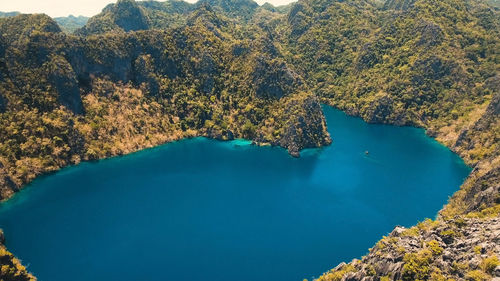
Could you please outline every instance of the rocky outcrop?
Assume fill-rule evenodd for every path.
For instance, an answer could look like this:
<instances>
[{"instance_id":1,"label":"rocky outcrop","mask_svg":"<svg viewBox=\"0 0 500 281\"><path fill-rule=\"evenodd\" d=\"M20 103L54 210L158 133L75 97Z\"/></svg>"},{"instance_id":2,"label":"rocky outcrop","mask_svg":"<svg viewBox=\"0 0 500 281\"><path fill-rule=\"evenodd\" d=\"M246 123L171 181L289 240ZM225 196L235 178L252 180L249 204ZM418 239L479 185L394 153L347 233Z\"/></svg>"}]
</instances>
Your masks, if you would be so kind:
<instances>
[{"instance_id":1,"label":"rocky outcrop","mask_svg":"<svg viewBox=\"0 0 500 281\"><path fill-rule=\"evenodd\" d=\"M500 125L500 87L494 81L500 76L495 76L485 82L485 89L496 93L493 97L485 111L477 121L472 124L472 126L464 128L460 133L453 147L454 150L465 157L465 159L472 162L476 162L487 155L491 158L497 157L500 153L500 149L497 145L500 139L500 133L498 129Z\"/></svg>"},{"instance_id":2,"label":"rocky outcrop","mask_svg":"<svg viewBox=\"0 0 500 281\"><path fill-rule=\"evenodd\" d=\"M433 222L429 220L409 229L402 227L396 227L388 236L383 238L368 254L360 260L354 260L349 264L342 264L318 279L322 281L337 280L349 281L362 280L366 281L385 280L451 280L488 280L494 277L500 277L496 269L499 264L500 246L500 217L491 218L459 218L451 220Z\"/></svg>"},{"instance_id":3,"label":"rocky outcrop","mask_svg":"<svg viewBox=\"0 0 500 281\"><path fill-rule=\"evenodd\" d=\"M281 129L281 133L279 139L273 144L286 148L292 156L299 157L301 149L325 146L331 144L331 139L327 129L325 118L320 104L317 98L310 94L302 93L287 99L280 115L276 117L281 119L284 125Z\"/></svg>"},{"instance_id":4,"label":"rocky outcrop","mask_svg":"<svg viewBox=\"0 0 500 281\"><path fill-rule=\"evenodd\" d=\"M491 207L496 204L500 204L500 167L496 167L487 172L483 175L479 176L471 185L467 190L466 188L464 197L462 201L466 204L465 208L465 212L467 213ZM476 170L472 173L475 174Z\"/></svg>"},{"instance_id":5,"label":"rocky outcrop","mask_svg":"<svg viewBox=\"0 0 500 281\"><path fill-rule=\"evenodd\" d=\"M259 40L241 40L233 37L230 28L235 24L219 16L209 5L203 5L195 12L186 26L172 29L113 33L83 37L67 35L56 29L44 28L55 24L46 17L23 16L24 24L35 24L42 31L31 33L29 26L12 26L20 22L18 18L0 21L0 33L10 36L6 40L0 38L5 51L0 61L6 81L0 81L1 109L8 105L7 112L0 120L0 143L5 144L0 154L0 199L8 198L38 175L86 160L93 160L123 154L185 137L205 136L223 139L244 138L285 147L293 156L298 156L301 149L329 144L330 140L321 108L317 98L310 93L302 93L302 80L284 60L279 49L272 42L272 32L268 31L266 36L259 35ZM231 47L237 45L245 46L245 52L233 54Z\"/></svg>"},{"instance_id":6,"label":"rocky outcrop","mask_svg":"<svg viewBox=\"0 0 500 281\"><path fill-rule=\"evenodd\" d=\"M65 38L57 24L49 16L40 15L20 15L15 17L7 19L0 24L1 32L5 30L0 49L0 67L2 71L0 79L10 79L29 106L38 106L43 110L49 110L55 107L44 102L44 100L54 98L58 100L60 104L77 114L83 113L83 109L78 82L73 68L63 56L53 54L59 53L58 46ZM0 106L0 111L5 110L6 100ZM32 87L26 87L29 83Z\"/></svg>"},{"instance_id":7,"label":"rocky outcrop","mask_svg":"<svg viewBox=\"0 0 500 281\"><path fill-rule=\"evenodd\" d=\"M183 26L193 17L189 14L204 7L209 6L217 13L238 21L245 22L250 20L258 10L259 6L254 0L202 0L193 4L183 1L165 1L163 2L147 1L121 0L114 4L110 4L103 9L101 13L89 19L86 25L76 31L75 34L86 36L106 33L111 32L125 32L152 29L164 29Z\"/></svg>"},{"instance_id":8,"label":"rocky outcrop","mask_svg":"<svg viewBox=\"0 0 500 281\"><path fill-rule=\"evenodd\" d=\"M59 102L73 112L77 114L82 114L84 110L80 94L80 90L76 75L71 66L66 60L66 59L60 56L53 56L50 60L48 73L50 73L49 78L50 83L53 85L58 94L59 98Z\"/></svg>"},{"instance_id":9,"label":"rocky outcrop","mask_svg":"<svg viewBox=\"0 0 500 281\"><path fill-rule=\"evenodd\" d=\"M112 9L114 23L126 32L131 31L144 30L149 28L148 20L141 9L134 0L119 0L116 4Z\"/></svg>"}]
</instances>

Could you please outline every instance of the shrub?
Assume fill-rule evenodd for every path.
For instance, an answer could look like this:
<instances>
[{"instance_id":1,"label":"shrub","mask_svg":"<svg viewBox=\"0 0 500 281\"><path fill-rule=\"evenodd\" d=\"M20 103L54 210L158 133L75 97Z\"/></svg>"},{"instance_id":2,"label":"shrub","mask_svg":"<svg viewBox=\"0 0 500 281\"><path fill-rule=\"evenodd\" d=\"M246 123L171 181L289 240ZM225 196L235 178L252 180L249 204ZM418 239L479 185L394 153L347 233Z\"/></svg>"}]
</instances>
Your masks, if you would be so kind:
<instances>
[{"instance_id":1,"label":"shrub","mask_svg":"<svg viewBox=\"0 0 500 281\"><path fill-rule=\"evenodd\" d=\"M466 280L471 281L485 281L489 280L489 276L483 272L479 270L475 270L468 272L465 277Z\"/></svg>"},{"instance_id":2,"label":"shrub","mask_svg":"<svg viewBox=\"0 0 500 281\"><path fill-rule=\"evenodd\" d=\"M500 265L500 262L497 256L495 255L489 256L491 257L486 258L482 261L480 266L482 270L490 274L492 274L496 267Z\"/></svg>"},{"instance_id":3,"label":"shrub","mask_svg":"<svg viewBox=\"0 0 500 281\"><path fill-rule=\"evenodd\" d=\"M478 245L473 248L473 249L475 253L479 255L480 253L481 255L482 247L479 245Z\"/></svg>"},{"instance_id":4,"label":"shrub","mask_svg":"<svg viewBox=\"0 0 500 281\"><path fill-rule=\"evenodd\" d=\"M372 265L368 265L366 269L365 270L366 274L369 276L374 276L376 275L376 271L374 267Z\"/></svg>"},{"instance_id":5,"label":"shrub","mask_svg":"<svg viewBox=\"0 0 500 281\"><path fill-rule=\"evenodd\" d=\"M402 276L402 280L408 281L419 280L425 280L429 277L430 271L430 266L429 266L432 261L432 257L433 255L431 251L432 250L424 249L416 253L409 253L405 254L403 261L406 263L403 265Z\"/></svg>"},{"instance_id":6,"label":"shrub","mask_svg":"<svg viewBox=\"0 0 500 281\"><path fill-rule=\"evenodd\" d=\"M427 245L432 252L433 255L435 256L440 255L442 254L444 249L443 248L439 246L439 244L436 240L432 240L427 243Z\"/></svg>"}]
</instances>

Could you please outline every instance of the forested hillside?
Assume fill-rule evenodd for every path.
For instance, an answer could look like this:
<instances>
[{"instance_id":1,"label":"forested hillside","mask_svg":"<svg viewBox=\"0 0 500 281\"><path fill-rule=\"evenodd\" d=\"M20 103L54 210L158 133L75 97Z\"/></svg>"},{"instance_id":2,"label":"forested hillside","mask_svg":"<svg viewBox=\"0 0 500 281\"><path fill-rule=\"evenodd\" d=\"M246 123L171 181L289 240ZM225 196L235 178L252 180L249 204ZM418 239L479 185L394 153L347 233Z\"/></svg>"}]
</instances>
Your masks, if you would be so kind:
<instances>
[{"instance_id":1,"label":"forested hillside","mask_svg":"<svg viewBox=\"0 0 500 281\"><path fill-rule=\"evenodd\" d=\"M181 26L187 23L191 13L203 6L209 6L218 14L226 17L226 20L234 21L244 23L251 19L259 10L264 9L279 13L283 12L287 9L282 7L278 8L268 4L260 8L258 4L252 0L201 0L194 4L176 0L162 2L148 1L137 2L129 0L120 0L115 4L110 4L99 14L93 17L89 20L88 24L75 33L82 35L99 34L112 31L115 32L122 32L152 29L162 29Z\"/></svg>"},{"instance_id":2,"label":"forested hillside","mask_svg":"<svg viewBox=\"0 0 500 281\"><path fill-rule=\"evenodd\" d=\"M442 127L470 113L472 105L487 104L494 90L487 81L494 80L498 71L499 49L499 23L497 14L481 2L465 1L387 1L382 11L368 1L299 1L288 15L287 36L290 58L301 72L306 75L312 88L329 103L372 122L384 122L431 127Z\"/></svg>"},{"instance_id":3,"label":"forested hillside","mask_svg":"<svg viewBox=\"0 0 500 281\"><path fill-rule=\"evenodd\" d=\"M494 269L498 264L499 238L485 233L498 233L500 226L498 219L500 198L500 121L499 117L500 81L500 18L498 12L483 1L427 0L394 0L378 3L367 1L336 1L306 0L295 4L286 18L287 24L281 30L286 57L306 79L306 83L322 101L371 122L424 127L428 133L454 150L475 168L466 182L445 207L436 221L429 221L410 229L398 228L376 245L363 259L340 265L318 280L488 280L500 273Z\"/></svg>"},{"instance_id":4,"label":"forested hillside","mask_svg":"<svg viewBox=\"0 0 500 281\"><path fill-rule=\"evenodd\" d=\"M284 146L295 157L303 148L324 146L331 143L319 102L329 104L369 122L418 126L458 153L474 170L461 189L453 196L435 221L427 221L411 229L398 228L380 242L361 260L341 265L322 276L321 280L488 280L497 274L499 244L500 160L500 14L493 1L465 0L389 0L384 2L367 0L302 0L287 6L258 5L251 0L203 0L195 4L174 0L164 2L120 0L106 7L72 35L63 32L54 20L44 15L19 15L0 18L0 196L6 199L39 175L84 161L119 155L186 137L203 136L220 139L248 138L259 144Z\"/></svg>"},{"instance_id":5,"label":"forested hillside","mask_svg":"<svg viewBox=\"0 0 500 281\"><path fill-rule=\"evenodd\" d=\"M84 38L64 34L53 20L43 15L23 15L0 21L0 29L4 30L2 41L1 114L1 145L0 149L2 198L7 197L39 174L84 160L91 160L126 153L180 138L201 135L223 139L246 138L259 142L283 146L296 156L302 148L329 144L329 138L318 101L313 95L304 91L302 78L282 59L265 32L257 33L254 38L237 39L230 32L238 31L239 27L217 14L208 6L202 5L189 16L185 26L164 31L156 30L128 33L112 33Z\"/></svg>"}]
</instances>

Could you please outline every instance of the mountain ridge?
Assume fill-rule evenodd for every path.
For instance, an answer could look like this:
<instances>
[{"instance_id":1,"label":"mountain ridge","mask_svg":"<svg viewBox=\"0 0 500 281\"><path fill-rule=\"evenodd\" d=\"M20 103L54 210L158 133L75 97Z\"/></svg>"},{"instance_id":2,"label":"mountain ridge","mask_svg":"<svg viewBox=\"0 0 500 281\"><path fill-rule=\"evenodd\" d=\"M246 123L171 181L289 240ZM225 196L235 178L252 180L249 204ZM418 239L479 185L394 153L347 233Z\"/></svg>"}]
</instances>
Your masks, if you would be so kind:
<instances>
[{"instance_id":1,"label":"mountain ridge","mask_svg":"<svg viewBox=\"0 0 500 281\"><path fill-rule=\"evenodd\" d=\"M137 3L131 0L121 0L108 6L74 35L65 34L50 17L42 15L21 15L0 20L0 171L0 194L6 199L37 176L71 164L123 154L177 139L201 135L224 140L239 137L249 138L258 144L270 144L285 147L296 157L302 148L326 146L331 142L319 103L328 104L373 123L418 126L460 155L474 170L459 190L455 193L436 219L408 229L398 228L376 245L363 259L340 265L322 276L318 280L486 280L498 274L483 263L494 262L495 240L481 236L481 226L497 232L500 197L500 129L499 107L500 89L500 16L498 10L479 0L393 0L383 3L361 0L330 1L322 0L301 0L281 11L244 1L247 8L236 11L229 4L236 2L210 0L198 5L178 1Z\"/></svg>"}]
</instances>

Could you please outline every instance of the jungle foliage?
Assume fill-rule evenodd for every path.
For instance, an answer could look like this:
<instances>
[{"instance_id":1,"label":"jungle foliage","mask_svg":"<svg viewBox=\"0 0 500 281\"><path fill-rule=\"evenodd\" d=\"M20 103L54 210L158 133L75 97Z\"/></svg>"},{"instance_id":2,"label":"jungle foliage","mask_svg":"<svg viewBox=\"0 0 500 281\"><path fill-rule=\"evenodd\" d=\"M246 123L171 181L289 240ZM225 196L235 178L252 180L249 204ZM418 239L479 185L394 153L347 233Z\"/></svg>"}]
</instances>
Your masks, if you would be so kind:
<instances>
[{"instance_id":1,"label":"jungle foliage","mask_svg":"<svg viewBox=\"0 0 500 281\"><path fill-rule=\"evenodd\" d=\"M0 199L6 199L37 176L71 164L123 154L186 137L203 136L221 139L246 138L258 143L282 146L297 157L302 148L323 146L331 143L320 104L326 103L371 122L419 126L461 155L469 165L477 165L473 174L441 213L446 218L473 212L479 216L483 212L498 214L498 192L493 185L500 180L500 15L495 1L465 0L394 0L382 1L360 0L302 0L287 6L257 5L253 0L203 0L195 4L174 0L162 2L119 0L109 5L72 34L45 15L0 15ZM431 278L434 273L417 271L431 263L432 251L405 255L405 279ZM321 280L339 280L355 268L347 266L345 272L330 271Z\"/></svg>"}]
</instances>

